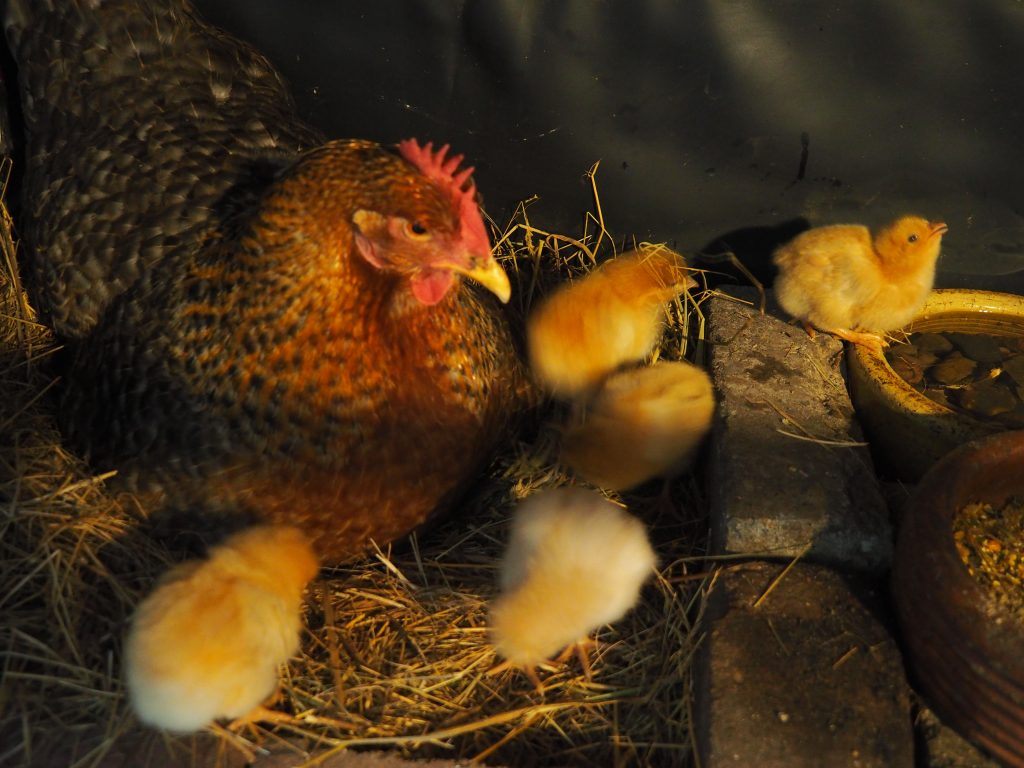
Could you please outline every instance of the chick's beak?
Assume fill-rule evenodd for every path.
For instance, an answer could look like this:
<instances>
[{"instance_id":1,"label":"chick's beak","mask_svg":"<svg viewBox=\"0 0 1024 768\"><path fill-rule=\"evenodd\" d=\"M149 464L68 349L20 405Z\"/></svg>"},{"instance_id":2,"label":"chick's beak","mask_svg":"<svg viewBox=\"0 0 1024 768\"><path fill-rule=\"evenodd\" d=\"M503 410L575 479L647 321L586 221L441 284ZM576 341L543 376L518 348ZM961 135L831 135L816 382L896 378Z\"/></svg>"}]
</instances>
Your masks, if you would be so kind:
<instances>
[{"instance_id":1,"label":"chick's beak","mask_svg":"<svg viewBox=\"0 0 1024 768\"><path fill-rule=\"evenodd\" d=\"M466 260L469 265L453 263L446 265L451 270L475 281L490 291L503 303L507 303L511 294L510 282L505 271L495 259L489 254L481 258L471 256Z\"/></svg>"},{"instance_id":2,"label":"chick's beak","mask_svg":"<svg viewBox=\"0 0 1024 768\"><path fill-rule=\"evenodd\" d=\"M931 237L944 235L947 232L949 228L947 224L943 222L932 222L931 225L930 235Z\"/></svg>"}]
</instances>

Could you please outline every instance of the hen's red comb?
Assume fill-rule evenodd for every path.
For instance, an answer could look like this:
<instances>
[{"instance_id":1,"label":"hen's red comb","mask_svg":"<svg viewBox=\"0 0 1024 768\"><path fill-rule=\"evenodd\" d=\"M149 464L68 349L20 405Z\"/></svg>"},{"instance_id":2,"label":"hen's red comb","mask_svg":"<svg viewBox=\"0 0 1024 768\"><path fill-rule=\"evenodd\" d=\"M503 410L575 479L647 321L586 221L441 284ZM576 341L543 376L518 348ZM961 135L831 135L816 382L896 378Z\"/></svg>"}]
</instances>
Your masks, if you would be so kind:
<instances>
[{"instance_id":1,"label":"hen's red comb","mask_svg":"<svg viewBox=\"0 0 1024 768\"><path fill-rule=\"evenodd\" d=\"M447 143L434 153L432 141L420 146L416 139L405 139L398 144L399 154L415 166L423 175L432 180L448 192L459 217L461 224L463 237L471 244L489 254L490 245L476 199L475 186L470 179L474 171L473 166L458 170L463 158L461 154L448 157L450 147Z\"/></svg>"},{"instance_id":2,"label":"hen's red comb","mask_svg":"<svg viewBox=\"0 0 1024 768\"><path fill-rule=\"evenodd\" d=\"M447 143L434 154L432 142L428 142L425 146L421 146L415 139L408 139L399 143L398 147L401 155L415 166L426 176L444 185L453 187L461 193L466 182L475 170L471 167L467 168L457 174L455 173L463 159L463 155L457 155L450 157L446 157L450 147Z\"/></svg>"}]
</instances>

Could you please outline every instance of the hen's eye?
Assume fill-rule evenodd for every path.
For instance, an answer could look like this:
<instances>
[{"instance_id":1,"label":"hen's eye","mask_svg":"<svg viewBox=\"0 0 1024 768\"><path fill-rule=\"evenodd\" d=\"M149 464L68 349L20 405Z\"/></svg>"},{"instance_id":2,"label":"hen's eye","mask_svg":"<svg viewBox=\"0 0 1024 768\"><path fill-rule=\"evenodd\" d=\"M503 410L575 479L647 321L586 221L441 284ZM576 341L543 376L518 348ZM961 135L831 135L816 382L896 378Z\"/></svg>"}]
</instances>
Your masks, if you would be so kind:
<instances>
[{"instance_id":1,"label":"hen's eye","mask_svg":"<svg viewBox=\"0 0 1024 768\"><path fill-rule=\"evenodd\" d=\"M428 234L428 230L426 226L419 221L412 221L406 225L406 229L409 235L414 237L421 238Z\"/></svg>"},{"instance_id":2,"label":"hen's eye","mask_svg":"<svg viewBox=\"0 0 1024 768\"><path fill-rule=\"evenodd\" d=\"M908 242L913 243L917 241L918 239L918 235L916 234L911 234L908 238Z\"/></svg>"}]
</instances>

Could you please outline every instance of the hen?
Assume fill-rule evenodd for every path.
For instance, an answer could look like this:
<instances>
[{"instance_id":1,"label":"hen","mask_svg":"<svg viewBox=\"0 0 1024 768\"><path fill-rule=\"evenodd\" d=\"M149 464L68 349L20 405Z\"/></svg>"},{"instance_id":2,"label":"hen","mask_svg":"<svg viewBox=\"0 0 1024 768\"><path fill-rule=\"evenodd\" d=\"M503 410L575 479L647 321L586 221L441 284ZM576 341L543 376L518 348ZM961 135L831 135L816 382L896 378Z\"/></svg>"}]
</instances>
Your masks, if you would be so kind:
<instances>
[{"instance_id":1,"label":"hen","mask_svg":"<svg viewBox=\"0 0 1024 768\"><path fill-rule=\"evenodd\" d=\"M492 257L469 169L459 169L460 158L408 140L393 150L369 141L328 141L297 118L292 101L273 67L251 48L206 24L184 0L9 0L4 28L18 69L26 136L21 231L34 302L68 347L61 415L65 432L98 469L117 469L151 504L301 527L325 562L340 560L415 528L469 478L519 405L526 380L500 307L466 277L507 301L509 280Z\"/></svg>"},{"instance_id":2,"label":"hen","mask_svg":"<svg viewBox=\"0 0 1024 768\"><path fill-rule=\"evenodd\" d=\"M780 272L774 286L779 305L803 323L810 333L816 328L836 335L845 340L879 349L887 344L879 334L903 327L923 305L932 287L943 234L948 230L948 225L914 216L904 216L882 229L873 237L867 228L859 225L836 225L814 228L801 234L775 252L773 259Z\"/></svg>"}]
</instances>

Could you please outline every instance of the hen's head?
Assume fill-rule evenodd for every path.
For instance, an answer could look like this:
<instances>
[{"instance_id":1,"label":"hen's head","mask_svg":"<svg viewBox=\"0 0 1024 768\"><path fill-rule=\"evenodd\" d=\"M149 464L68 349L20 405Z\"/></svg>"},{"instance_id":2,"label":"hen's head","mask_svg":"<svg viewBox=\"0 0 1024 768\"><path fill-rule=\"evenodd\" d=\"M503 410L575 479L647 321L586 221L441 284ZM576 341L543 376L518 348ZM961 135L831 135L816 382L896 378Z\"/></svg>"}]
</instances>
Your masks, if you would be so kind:
<instances>
[{"instance_id":1,"label":"hen's head","mask_svg":"<svg viewBox=\"0 0 1024 768\"><path fill-rule=\"evenodd\" d=\"M931 222L919 216L903 216L884 229L880 231L875 239L875 248L887 264L912 266L934 263L938 256L941 245L942 236L949 228L944 222Z\"/></svg>"},{"instance_id":2,"label":"hen's head","mask_svg":"<svg viewBox=\"0 0 1024 768\"><path fill-rule=\"evenodd\" d=\"M425 306L440 302L460 276L469 277L490 290L504 303L510 297L510 285L506 274L492 256L488 236L476 198L475 187L470 180L473 168L460 169L461 155L449 157L447 144L435 152L431 143L422 146L412 139L399 143L399 157L392 157L368 185L368 195L352 216L356 249L363 259L374 268L399 274L407 278L414 297Z\"/></svg>"}]
</instances>

